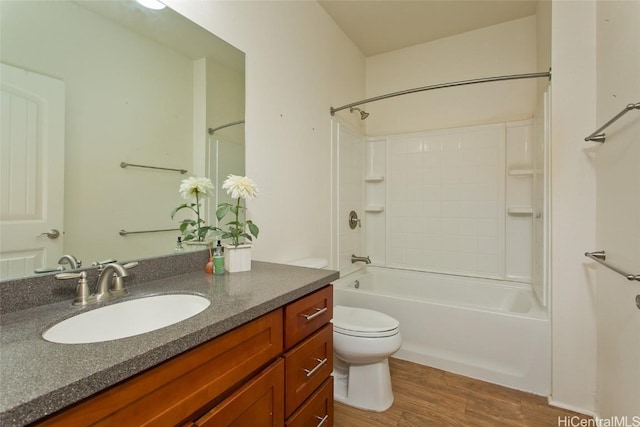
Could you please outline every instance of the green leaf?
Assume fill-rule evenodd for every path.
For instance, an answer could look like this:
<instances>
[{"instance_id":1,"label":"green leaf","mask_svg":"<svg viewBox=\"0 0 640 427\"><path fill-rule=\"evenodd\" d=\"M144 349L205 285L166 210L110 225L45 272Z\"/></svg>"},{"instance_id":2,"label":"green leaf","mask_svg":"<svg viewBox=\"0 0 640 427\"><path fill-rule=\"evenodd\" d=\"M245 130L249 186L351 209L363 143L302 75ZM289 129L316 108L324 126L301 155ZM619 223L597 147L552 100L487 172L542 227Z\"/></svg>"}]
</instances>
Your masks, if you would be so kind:
<instances>
[{"instance_id":1,"label":"green leaf","mask_svg":"<svg viewBox=\"0 0 640 427\"><path fill-rule=\"evenodd\" d=\"M257 238L259 233L259 227L252 222L251 221L247 221L247 225L249 229L249 231L253 236Z\"/></svg>"},{"instance_id":2,"label":"green leaf","mask_svg":"<svg viewBox=\"0 0 640 427\"><path fill-rule=\"evenodd\" d=\"M229 211L230 207L230 205L229 204L220 204L217 209L216 212L216 216L219 222Z\"/></svg>"},{"instance_id":3,"label":"green leaf","mask_svg":"<svg viewBox=\"0 0 640 427\"><path fill-rule=\"evenodd\" d=\"M189 205L185 204L181 204L183 205L180 205L171 211L170 215L171 217L171 219L173 219L176 213L181 210L185 208L189 208Z\"/></svg>"}]
</instances>

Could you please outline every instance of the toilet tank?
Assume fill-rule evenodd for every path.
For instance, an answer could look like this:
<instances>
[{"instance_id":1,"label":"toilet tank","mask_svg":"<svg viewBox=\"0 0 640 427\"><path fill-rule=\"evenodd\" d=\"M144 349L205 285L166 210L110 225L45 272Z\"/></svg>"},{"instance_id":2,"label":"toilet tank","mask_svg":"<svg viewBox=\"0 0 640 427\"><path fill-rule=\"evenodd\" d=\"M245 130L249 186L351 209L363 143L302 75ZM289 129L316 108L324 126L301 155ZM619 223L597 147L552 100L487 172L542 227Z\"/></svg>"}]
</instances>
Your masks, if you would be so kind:
<instances>
[{"instance_id":1,"label":"toilet tank","mask_svg":"<svg viewBox=\"0 0 640 427\"><path fill-rule=\"evenodd\" d=\"M326 259L318 258L307 258L299 260L288 263L289 265L320 269L328 267L328 262Z\"/></svg>"}]
</instances>

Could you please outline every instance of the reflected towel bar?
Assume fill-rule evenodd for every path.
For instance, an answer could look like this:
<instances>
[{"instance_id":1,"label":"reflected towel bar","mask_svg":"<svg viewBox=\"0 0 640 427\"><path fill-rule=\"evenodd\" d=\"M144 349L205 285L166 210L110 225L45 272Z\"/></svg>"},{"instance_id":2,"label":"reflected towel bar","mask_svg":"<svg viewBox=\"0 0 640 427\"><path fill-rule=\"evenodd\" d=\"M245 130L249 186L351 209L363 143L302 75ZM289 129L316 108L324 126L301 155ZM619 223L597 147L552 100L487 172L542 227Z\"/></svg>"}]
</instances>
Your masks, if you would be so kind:
<instances>
[{"instance_id":1,"label":"reflected towel bar","mask_svg":"<svg viewBox=\"0 0 640 427\"><path fill-rule=\"evenodd\" d=\"M640 274L635 275L626 272L619 268L612 265L606 261L606 255L605 251L595 251L593 252L586 252L584 255L589 258L620 274L630 281L640 281Z\"/></svg>"},{"instance_id":2,"label":"reflected towel bar","mask_svg":"<svg viewBox=\"0 0 640 427\"><path fill-rule=\"evenodd\" d=\"M640 102L633 104L629 104L620 112L601 127L585 138L585 141L591 141L604 143L606 137L604 133L601 133L602 131L615 122L628 112L635 109L640 110Z\"/></svg>"},{"instance_id":3,"label":"reflected towel bar","mask_svg":"<svg viewBox=\"0 0 640 427\"><path fill-rule=\"evenodd\" d=\"M124 236L131 234L153 233L158 232L178 231L180 230L176 228L171 228L173 229L160 229L152 230L132 231L128 231L124 230L124 229L120 230L119 235Z\"/></svg>"},{"instance_id":4,"label":"reflected towel bar","mask_svg":"<svg viewBox=\"0 0 640 427\"><path fill-rule=\"evenodd\" d=\"M245 123L245 122L244 118L243 120L240 120L232 122L219 126L215 128L209 128L208 131L209 135L213 135L214 132L225 128Z\"/></svg>"},{"instance_id":5,"label":"reflected towel bar","mask_svg":"<svg viewBox=\"0 0 640 427\"><path fill-rule=\"evenodd\" d=\"M127 162L121 162L120 165L121 168L125 168L129 166L134 167L145 168L161 170L175 171L184 174L188 172L188 170L184 169L165 168L163 167L148 166L135 164L125 163Z\"/></svg>"}]
</instances>

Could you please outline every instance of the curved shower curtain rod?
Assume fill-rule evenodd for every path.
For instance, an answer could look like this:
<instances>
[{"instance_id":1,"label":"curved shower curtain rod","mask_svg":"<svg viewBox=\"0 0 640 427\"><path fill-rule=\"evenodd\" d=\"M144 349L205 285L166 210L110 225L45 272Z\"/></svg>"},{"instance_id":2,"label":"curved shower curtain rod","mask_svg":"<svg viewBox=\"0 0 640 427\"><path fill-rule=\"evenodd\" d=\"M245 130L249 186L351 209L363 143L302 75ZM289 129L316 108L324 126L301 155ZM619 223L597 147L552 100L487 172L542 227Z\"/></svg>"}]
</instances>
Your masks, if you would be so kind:
<instances>
[{"instance_id":1,"label":"curved shower curtain rod","mask_svg":"<svg viewBox=\"0 0 640 427\"><path fill-rule=\"evenodd\" d=\"M396 92L365 99L335 108L330 106L330 113L332 116L337 112L352 107L397 96L436 89L481 83L509 80L547 77L547 78L551 79L551 69L547 72L531 73L509 75L467 80L445 83L432 85L411 89Z\"/></svg>"}]
</instances>

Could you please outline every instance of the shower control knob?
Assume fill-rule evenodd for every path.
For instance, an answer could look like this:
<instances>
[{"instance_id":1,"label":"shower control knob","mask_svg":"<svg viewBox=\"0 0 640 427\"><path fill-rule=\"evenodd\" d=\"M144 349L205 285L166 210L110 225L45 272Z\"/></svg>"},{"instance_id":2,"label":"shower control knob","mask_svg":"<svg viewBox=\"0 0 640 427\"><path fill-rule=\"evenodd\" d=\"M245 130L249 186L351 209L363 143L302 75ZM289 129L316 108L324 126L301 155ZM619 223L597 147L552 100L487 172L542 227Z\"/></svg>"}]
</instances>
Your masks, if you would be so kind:
<instances>
[{"instance_id":1,"label":"shower control knob","mask_svg":"<svg viewBox=\"0 0 640 427\"><path fill-rule=\"evenodd\" d=\"M361 227L361 221L358 217L357 213L355 211L351 211L349 214L349 226L351 229L355 229L357 225L357 227Z\"/></svg>"}]
</instances>

